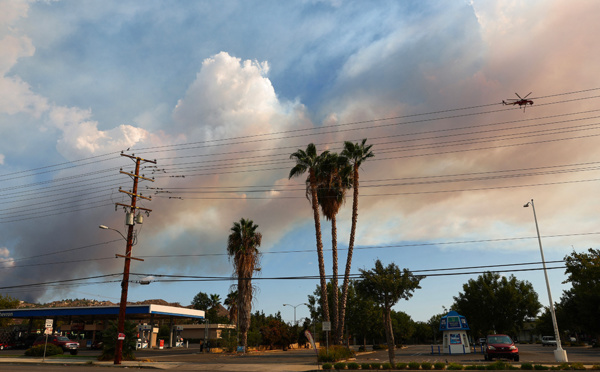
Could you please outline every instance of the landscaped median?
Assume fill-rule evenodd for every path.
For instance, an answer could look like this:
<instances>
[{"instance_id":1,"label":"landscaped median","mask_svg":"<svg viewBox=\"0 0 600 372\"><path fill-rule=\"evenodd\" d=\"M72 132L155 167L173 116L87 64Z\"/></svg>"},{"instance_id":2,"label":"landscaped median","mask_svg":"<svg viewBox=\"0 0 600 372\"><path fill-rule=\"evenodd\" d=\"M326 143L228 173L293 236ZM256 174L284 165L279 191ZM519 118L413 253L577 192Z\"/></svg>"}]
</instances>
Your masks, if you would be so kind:
<instances>
[{"instance_id":1,"label":"landscaped median","mask_svg":"<svg viewBox=\"0 0 600 372\"><path fill-rule=\"evenodd\" d=\"M557 365L523 363L519 364L514 364L502 361L496 361L495 363L479 365L474 364L464 365L456 363L451 363L447 364L442 362L433 363L427 362L413 362L407 363L403 362L397 363L394 367L390 362L381 363L377 362L363 363L350 362L322 363L322 370L418 370L512 370L600 370L600 365L595 365L587 367L580 363L564 363Z\"/></svg>"}]
</instances>

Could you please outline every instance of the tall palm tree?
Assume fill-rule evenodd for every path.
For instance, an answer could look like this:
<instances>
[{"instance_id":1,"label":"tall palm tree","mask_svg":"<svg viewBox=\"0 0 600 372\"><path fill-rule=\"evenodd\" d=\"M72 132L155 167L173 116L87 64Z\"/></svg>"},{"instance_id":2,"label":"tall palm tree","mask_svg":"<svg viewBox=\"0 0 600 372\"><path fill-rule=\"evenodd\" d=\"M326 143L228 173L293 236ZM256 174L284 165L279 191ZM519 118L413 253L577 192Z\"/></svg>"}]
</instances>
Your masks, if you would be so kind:
<instances>
[{"instance_id":1,"label":"tall palm tree","mask_svg":"<svg viewBox=\"0 0 600 372\"><path fill-rule=\"evenodd\" d=\"M227 252L231 261L233 258L234 272L238 280L237 289L239 294L237 307L238 307L240 343L244 348L247 346L247 335L250 325L250 321L253 292L251 281L254 272L260 270L259 262L260 260L260 254L258 248L261 244L262 238L262 234L256 231L258 227L252 220L242 218L239 223L235 221L228 238Z\"/></svg>"},{"instance_id":2,"label":"tall palm tree","mask_svg":"<svg viewBox=\"0 0 600 372\"><path fill-rule=\"evenodd\" d=\"M351 187L351 182L352 168L349 164L347 158L334 153L329 153L323 160L317 171L317 179L318 187L317 191L319 203L323 214L331 223L332 249L332 262L333 266L332 281L332 324L334 343L338 344L339 321L338 302L338 263L337 240L337 231L336 216L345 201L346 190Z\"/></svg>"},{"instance_id":3,"label":"tall palm tree","mask_svg":"<svg viewBox=\"0 0 600 372\"><path fill-rule=\"evenodd\" d=\"M352 218L351 228L344 279L342 289L342 297L340 307L340 313L339 317L340 327L340 331L338 335L341 339L343 335L345 319L345 313L348 291L349 278L350 274L358 214L359 179L359 169L364 161L375 156L371 150L372 145L366 145L366 138L360 143L355 143L347 141L344 142L344 149L341 154L349 160L353 167L353 173L352 178L353 186L353 195Z\"/></svg>"},{"instance_id":4,"label":"tall palm tree","mask_svg":"<svg viewBox=\"0 0 600 372\"><path fill-rule=\"evenodd\" d=\"M310 201L312 206L314 219L318 259L321 288L321 292L322 308L324 321L330 321L329 309L327 296L324 260L323 255L323 248L321 232L320 219L318 207L317 184L316 172L322 161L328 155L329 151L324 151L321 155L317 155L316 146L311 142L307 147L306 151L300 149L290 155L290 159L294 159L297 163L290 171L288 178L296 177L300 176L308 171L307 186L307 199L310 193Z\"/></svg>"},{"instance_id":5,"label":"tall palm tree","mask_svg":"<svg viewBox=\"0 0 600 372\"><path fill-rule=\"evenodd\" d=\"M227 296L226 300L224 301L224 305L226 306L229 313L230 322L235 324L237 321L238 313L238 309L237 305L238 301L238 291L230 291Z\"/></svg>"}]
</instances>

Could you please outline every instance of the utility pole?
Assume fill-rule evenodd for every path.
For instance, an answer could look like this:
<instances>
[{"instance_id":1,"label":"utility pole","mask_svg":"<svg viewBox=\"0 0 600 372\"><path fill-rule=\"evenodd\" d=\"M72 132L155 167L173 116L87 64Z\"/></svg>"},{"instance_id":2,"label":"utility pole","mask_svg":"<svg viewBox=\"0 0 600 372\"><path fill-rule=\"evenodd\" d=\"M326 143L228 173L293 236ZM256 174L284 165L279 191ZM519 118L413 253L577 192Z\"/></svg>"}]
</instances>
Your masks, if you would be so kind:
<instances>
[{"instance_id":1,"label":"utility pole","mask_svg":"<svg viewBox=\"0 0 600 372\"><path fill-rule=\"evenodd\" d=\"M153 161L121 153L121 156L128 157L135 161L135 173L124 172L121 168L120 173L130 176L133 180L133 188L130 193L119 188L119 191L128 194L131 198L131 205L116 203L116 206L122 206L127 211L126 218L126 223L128 226L126 249L125 256L119 255L116 256L125 258L123 276L121 284L122 289L120 303L117 330L118 335L115 353L114 364L121 364L123 347L125 322L126 306L128 291L129 276L131 259L142 260L131 256L132 250L134 243L134 228L135 222L142 223L142 217L139 213L137 217L135 215L136 210L142 210L149 214L152 210L144 208L137 207L137 197L151 201L151 197L146 197L137 193L139 179L154 182L154 180L139 175L141 162L147 162L156 164L156 160Z\"/></svg>"}]
</instances>

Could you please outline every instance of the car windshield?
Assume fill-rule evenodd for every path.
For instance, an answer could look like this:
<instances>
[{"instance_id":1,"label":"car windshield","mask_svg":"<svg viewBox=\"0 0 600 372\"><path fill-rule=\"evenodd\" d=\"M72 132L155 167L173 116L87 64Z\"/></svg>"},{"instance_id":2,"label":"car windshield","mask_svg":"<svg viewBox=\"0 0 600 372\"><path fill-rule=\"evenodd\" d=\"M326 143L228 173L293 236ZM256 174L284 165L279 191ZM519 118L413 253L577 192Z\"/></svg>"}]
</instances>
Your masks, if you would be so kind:
<instances>
[{"instance_id":1,"label":"car windshield","mask_svg":"<svg viewBox=\"0 0 600 372\"><path fill-rule=\"evenodd\" d=\"M60 336L56 339L59 341L69 341L71 340L67 337L63 336Z\"/></svg>"},{"instance_id":2,"label":"car windshield","mask_svg":"<svg viewBox=\"0 0 600 372\"><path fill-rule=\"evenodd\" d=\"M488 343L493 344L510 344L513 342L512 341L509 336L492 336L488 338Z\"/></svg>"}]
</instances>

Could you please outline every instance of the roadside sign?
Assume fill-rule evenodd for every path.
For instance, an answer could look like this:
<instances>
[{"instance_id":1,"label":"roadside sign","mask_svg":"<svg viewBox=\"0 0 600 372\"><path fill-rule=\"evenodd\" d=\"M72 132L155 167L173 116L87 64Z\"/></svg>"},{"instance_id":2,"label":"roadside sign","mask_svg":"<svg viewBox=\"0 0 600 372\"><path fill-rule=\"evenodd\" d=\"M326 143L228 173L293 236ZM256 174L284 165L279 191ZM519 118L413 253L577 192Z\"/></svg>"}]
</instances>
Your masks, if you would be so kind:
<instances>
[{"instance_id":1,"label":"roadside sign","mask_svg":"<svg viewBox=\"0 0 600 372\"><path fill-rule=\"evenodd\" d=\"M52 328L53 326L53 319L46 319L45 324L45 328Z\"/></svg>"},{"instance_id":2,"label":"roadside sign","mask_svg":"<svg viewBox=\"0 0 600 372\"><path fill-rule=\"evenodd\" d=\"M329 321L325 321L323 322L322 323L322 330L325 331L331 331L331 322Z\"/></svg>"},{"instance_id":3,"label":"roadside sign","mask_svg":"<svg viewBox=\"0 0 600 372\"><path fill-rule=\"evenodd\" d=\"M46 328L45 329L44 334L47 335L51 335L52 333L52 328L50 327Z\"/></svg>"},{"instance_id":4,"label":"roadside sign","mask_svg":"<svg viewBox=\"0 0 600 372\"><path fill-rule=\"evenodd\" d=\"M118 338L116 339L120 340L124 340L125 338L125 334L123 333L119 333L118 336Z\"/></svg>"}]
</instances>

